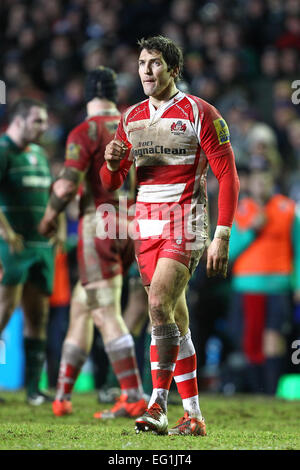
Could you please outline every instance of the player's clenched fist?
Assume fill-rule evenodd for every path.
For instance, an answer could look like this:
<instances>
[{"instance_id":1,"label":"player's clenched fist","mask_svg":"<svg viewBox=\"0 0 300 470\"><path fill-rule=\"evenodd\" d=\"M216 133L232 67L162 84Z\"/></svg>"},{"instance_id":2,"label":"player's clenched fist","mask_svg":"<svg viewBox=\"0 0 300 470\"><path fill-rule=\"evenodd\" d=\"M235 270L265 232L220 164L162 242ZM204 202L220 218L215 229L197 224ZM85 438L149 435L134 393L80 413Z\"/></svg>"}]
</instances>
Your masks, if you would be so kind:
<instances>
[{"instance_id":1,"label":"player's clenched fist","mask_svg":"<svg viewBox=\"0 0 300 470\"><path fill-rule=\"evenodd\" d=\"M43 217L39 224L38 228L38 232L42 235L48 238L49 238L53 237L56 233L58 225L56 219L52 220L48 220L44 217Z\"/></svg>"},{"instance_id":2,"label":"player's clenched fist","mask_svg":"<svg viewBox=\"0 0 300 470\"><path fill-rule=\"evenodd\" d=\"M120 161L124 158L126 153L127 147L122 141L115 139L110 142L106 147L104 157L107 163L107 166L109 170L114 171L118 170L120 165Z\"/></svg>"}]
</instances>

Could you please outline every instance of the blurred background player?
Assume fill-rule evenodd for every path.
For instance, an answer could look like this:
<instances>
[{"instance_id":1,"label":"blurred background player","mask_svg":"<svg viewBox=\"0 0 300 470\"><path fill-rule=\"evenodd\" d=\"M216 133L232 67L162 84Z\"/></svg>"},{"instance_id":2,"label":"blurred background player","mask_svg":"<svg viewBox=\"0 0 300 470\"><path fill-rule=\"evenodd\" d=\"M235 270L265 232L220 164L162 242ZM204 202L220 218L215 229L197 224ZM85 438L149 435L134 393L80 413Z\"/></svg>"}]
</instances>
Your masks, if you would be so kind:
<instances>
[{"instance_id":1,"label":"blurred background player","mask_svg":"<svg viewBox=\"0 0 300 470\"><path fill-rule=\"evenodd\" d=\"M26 366L25 371L25 383L28 404L39 405L51 399L39 391L38 384L45 357L46 337L46 330L49 307L48 298L52 291L54 263L53 245L42 235L38 232L37 228L48 202L51 183L51 177L46 154L37 142L48 126L48 113L44 103L31 99L23 98L15 103L11 110L8 128L0 138L0 177L1 181L0 200L0 225L1 229L0 250L0 257L4 270L3 278L0 285L0 332L2 332L16 307L21 303L24 313L25 328L24 337Z\"/></svg>"},{"instance_id":2,"label":"blurred background player","mask_svg":"<svg viewBox=\"0 0 300 470\"><path fill-rule=\"evenodd\" d=\"M181 434L206 435L206 430L199 404L196 367L196 355L189 328L189 318L185 293L187 285L204 251L207 238L207 212L206 175L209 164L219 182L219 212L218 225L207 253L207 276L222 275L226 278L230 231L237 203L239 184L227 124L215 108L200 98L183 93L175 86L183 65L182 50L171 40L162 35L140 40L139 73L144 92L149 98L129 108L123 115L116 134L117 138L108 144L105 154L106 162L101 169L101 179L107 190L120 187L134 160L137 172L138 188L136 211L137 230L135 244L136 255L143 283L147 290L152 331L151 351L150 355L152 372L153 390L146 412L136 420L136 431L153 431L159 434ZM167 407L168 395L173 375L183 402L184 414L176 426L168 431ZM124 144L132 150L124 152ZM174 216L174 206L179 217Z\"/></svg>"},{"instance_id":3,"label":"blurred background player","mask_svg":"<svg viewBox=\"0 0 300 470\"><path fill-rule=\"evenodd\" d=\"M78 259L80 279L84 289L78 284L72 296L71 321L63 347L56 398L53 404L53 412L58 416L72 412L70 396L76 378L90 351L92 339L92 318L101 333L107 354L120 385L122 392L114 407L109 411L96 413L94 417L102 419L120 416L135 417L146 409L141 380L137 365L133 339L121 315L122 276L134 259L133 245L131 239L98 239L96 233L106 224L96 211L101 203L118 210L118 193L107 192L101 185L99 171L104 161L104 153L106 146L113 137L120 120L120 114L116 106L117 92L116 75L112 69L100 67L87 74L86 87L87 119L69 134L66 146L65 164L60 176L54 184L49 203L39 227L40 233L50 237L55 229L57 216L75 196L82 181L83 189L80 199L80 212L78 250ZM127 222L127 206L124 215ZM115 224L117 218L110 221Z\"/></svg>"},{"instance_id":4,"label":"blurred background player","mask_svg":"<svg viewBox=\"0 0 300 470\"><path fill-rule=\"evenodd\" d=\"M262 161L259 167L252 169L249 176L248 187L249 196L244 197L239 203L232 231L230 243L230 259L233 263L232 270L232 299L229 320L231 334L238 351L242 351L247 362L246 371L246 385L249 392L275 395L278 380L284 369L284 360L286 352L286 339L291 318L291 293L293 293L295 303L300 302L300 221L295 202L289 198L275 191L274 178L267 162Z\"/></svg>"}]
</instances>

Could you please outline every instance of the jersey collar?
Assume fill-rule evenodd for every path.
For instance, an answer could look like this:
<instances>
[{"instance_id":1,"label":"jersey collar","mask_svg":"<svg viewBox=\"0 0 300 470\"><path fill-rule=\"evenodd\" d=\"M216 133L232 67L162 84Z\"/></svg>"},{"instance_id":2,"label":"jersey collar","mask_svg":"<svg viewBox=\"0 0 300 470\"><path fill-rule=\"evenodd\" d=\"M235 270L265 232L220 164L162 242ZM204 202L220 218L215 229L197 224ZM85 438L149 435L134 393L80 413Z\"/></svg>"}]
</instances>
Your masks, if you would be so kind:
<instances>
[{"instance_id":1,"label":"jersey collar","mask_svg":"<svg viewBox=\"0 0 300 470\"><path fill-rule=\"evenodd\" d=\"M165 111L172 106L182 99L185 95L182 91L178 91L178 93L168 101L156 109L149 99L149 108L150 116L149 125L150 125L157 122Z\"/></svg>"},{"instance_id":2,"label":"jersey collar","mask_svg":"<svg viewBox=\"0 0 300 470\"><path fill-rule=\"evenodd\" d=\"M107 110L102 110L87 116L86 119L89 119L96 116L119 116L121 113L116 109L105 109Z\"/></svg>"}]
</instances>

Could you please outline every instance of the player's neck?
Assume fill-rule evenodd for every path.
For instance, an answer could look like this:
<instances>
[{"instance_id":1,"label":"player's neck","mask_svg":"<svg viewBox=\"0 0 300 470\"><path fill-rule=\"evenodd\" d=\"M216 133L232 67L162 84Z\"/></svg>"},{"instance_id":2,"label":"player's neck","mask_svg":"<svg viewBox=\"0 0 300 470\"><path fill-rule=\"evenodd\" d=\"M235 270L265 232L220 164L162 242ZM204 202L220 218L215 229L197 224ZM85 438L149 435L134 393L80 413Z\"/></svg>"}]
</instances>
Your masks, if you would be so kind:
<instances>
[{"instance_id":1,"label":"player's neck","mask_svg":"<svg viewBox=\"0 0 300 470\"><path fill-rule=\"evenodd\" d=\"M166 103L176 96L179 91L176 87L175 83L172 83L172 85L164 90L163 91L160 95L156 96L150 96L150 101L152 105L156 108L158 108Z\"/></svg>"},{"instance_id":2,"label":"player's neck","mask_svg":"<svg viewBox=\"0 0 300 470\"><path fill-rule=\"evenodd\" d=\"M15 145L21 149L25 148L28 143L21 132L20 133L18 129L15 124L11 124L7 129L6 131L6 135L12 140Z\"/></svg>"},{"instance_id":3,"label":"player's neck","mask_svg":"<svg viewBox=\"0 0 300 470\"><path fill-rule=\"evenodd\" d=\"M115 104L111 101L104 99L94 99L87 103L87 114L89 117L101 113L102 111L113 110L117 109Z\"/></svg>"}]
</instances>

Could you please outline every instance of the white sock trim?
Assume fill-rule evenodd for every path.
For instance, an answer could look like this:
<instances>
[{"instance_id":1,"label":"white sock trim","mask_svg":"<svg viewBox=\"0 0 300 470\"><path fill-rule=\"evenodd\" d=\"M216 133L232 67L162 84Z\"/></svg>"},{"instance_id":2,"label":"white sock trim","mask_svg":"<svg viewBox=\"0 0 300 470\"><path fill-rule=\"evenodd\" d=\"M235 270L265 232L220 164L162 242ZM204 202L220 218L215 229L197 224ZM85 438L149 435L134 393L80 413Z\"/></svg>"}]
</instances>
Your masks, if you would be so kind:
<instances>
[{"instance_id":1,"label":"white sock trim","mask_svg":"<svg viewBox=\"0 0 300 470\"><path fill-rule=\"evenodd\" d=\"M150 400L148 404L148 408L150 408L155 402L164 403L165 409L167 409L167 403L168 395L169 391L165 389L155 388L154 388L152 392L152 394Z\"/></svg>"},{"instance_id":2,"label":"white sock trim","mask_svg":"<svg viewBox=\"0 0 300 470\"><path fill-rule=\"evenodd\" d=\"M134 342L132 337L131 334L127 333L128 334L123 335L120 337L107 343L105 346L105 350L108 352L119 350L124 348L128 348L134 346Z\"/></svg>"},{"instance_id":3,"label":"white sock trim","mask_svg":"<svg viewBox=\"0 0 300 470\"><path fill-rule=\"evenodd\" d=\"M187 333L181 340L178 354L177 359L177 360L181 360L192 356L195 355L195 350L193 342L190 335Z\"/></svg>"},{"instance_id":4,"label":"white sock trim","mask_svg":"<svg viewBox=\"0 0 300 470\"><path fill-rule=\"evenodd\" d=\"M202 419L202 415L199 404L199 398L197 394L196 396L190 397L182 400L184 411L188 412L189 416L193 418Z\"/></svg>"}]
</instances>

